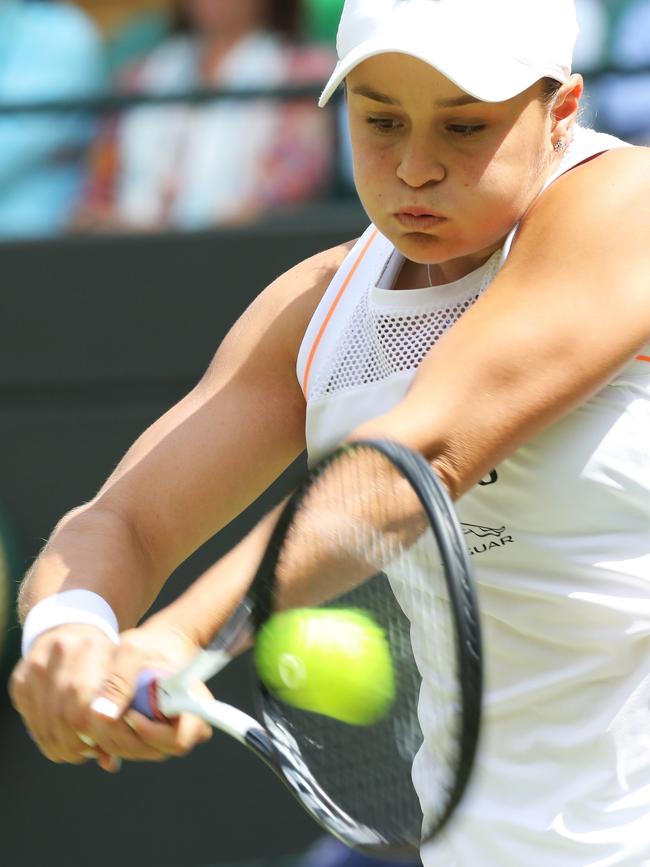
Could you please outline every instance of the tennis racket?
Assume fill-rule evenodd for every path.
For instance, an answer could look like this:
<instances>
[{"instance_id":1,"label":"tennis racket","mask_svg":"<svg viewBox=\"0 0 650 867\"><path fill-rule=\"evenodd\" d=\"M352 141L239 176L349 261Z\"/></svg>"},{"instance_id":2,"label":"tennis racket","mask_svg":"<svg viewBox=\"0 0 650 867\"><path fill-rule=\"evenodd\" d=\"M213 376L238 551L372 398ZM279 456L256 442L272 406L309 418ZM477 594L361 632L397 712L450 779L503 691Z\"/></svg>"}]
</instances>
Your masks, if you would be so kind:
<instances>
[{"instance_id":1,"label":"tennis racket","mask_svg":"<svg viewBox=\"0 0 650 867\"><path fill-rule=\"evenodd\" d=\"M283 508L247 596L209 646L178 674L142 672L133 706L153 719L168 720L190 711L241 742L265 761L321 826L344 843L367 854L409 859L447 824L468 785L479 735L482 689L480 625L471 567L463 534L446 491L424 458L399 444L381 440L345 444L311 470ZM371 618L385 636L392 668L393 698L385 712L368 724L356 724L289 703L255 677L256 719L228 704L193 695L192 687L220 671L283 610L306 606L336 612L353 610Z\"/></svg>"}]
</instances>

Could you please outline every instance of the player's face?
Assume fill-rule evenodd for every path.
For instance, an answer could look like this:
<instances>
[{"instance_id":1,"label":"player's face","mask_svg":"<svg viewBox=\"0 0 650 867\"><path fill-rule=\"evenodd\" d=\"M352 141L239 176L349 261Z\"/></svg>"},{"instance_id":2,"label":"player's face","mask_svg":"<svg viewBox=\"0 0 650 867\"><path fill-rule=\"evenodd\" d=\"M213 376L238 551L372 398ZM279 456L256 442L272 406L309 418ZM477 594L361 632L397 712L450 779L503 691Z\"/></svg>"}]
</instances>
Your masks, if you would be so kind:
<instances>
[{"instance_id":1,"label":"player's face","mask_svg":"<svg viewBox=\"0 0 650 867\"><path fill-rule=\"evenodd\" d=\"M537 195L553 163L549 113L541 99L541 83L502 104L476 101L430 66L406 55L384 54L366 60L347 76L347 95L356 187L367 213L385 236L412 262L441 265L447 279L457 279L480 265L494 252Z\"/></svg>"}]
</instances>

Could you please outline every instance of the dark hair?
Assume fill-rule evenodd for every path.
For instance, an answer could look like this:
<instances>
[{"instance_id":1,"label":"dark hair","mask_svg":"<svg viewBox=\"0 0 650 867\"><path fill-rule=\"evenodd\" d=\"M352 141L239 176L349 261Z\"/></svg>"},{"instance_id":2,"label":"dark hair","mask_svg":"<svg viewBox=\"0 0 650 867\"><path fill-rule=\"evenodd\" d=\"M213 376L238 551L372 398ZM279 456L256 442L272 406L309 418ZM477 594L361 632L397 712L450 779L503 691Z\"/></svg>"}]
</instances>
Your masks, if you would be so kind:
<instances>
[{"instance_id":1,"label":"dark hair","mask_svg":"<svg viewBox=\"0 0 650 867\"><path fill-rule=\"evenodd\" d=\"M300 38L303 21L303 0L266 0L266 26L271 30L290 41ZM172 33L186 33L194 31L193 24L184 9L181 0L175 0L172 18Z\"/></svg>"},{"instance_id":2,"label":"dark hair","mask_svg":"<svg viewBox=\"0 0 650 867\"><path fill-rule=\"evenodd\" d=\"M562 85L562 82L550 77L546 77L541 80L542 88L542 100L548 109L551 107L558 92Z\"/></svg>"}]
</instances>

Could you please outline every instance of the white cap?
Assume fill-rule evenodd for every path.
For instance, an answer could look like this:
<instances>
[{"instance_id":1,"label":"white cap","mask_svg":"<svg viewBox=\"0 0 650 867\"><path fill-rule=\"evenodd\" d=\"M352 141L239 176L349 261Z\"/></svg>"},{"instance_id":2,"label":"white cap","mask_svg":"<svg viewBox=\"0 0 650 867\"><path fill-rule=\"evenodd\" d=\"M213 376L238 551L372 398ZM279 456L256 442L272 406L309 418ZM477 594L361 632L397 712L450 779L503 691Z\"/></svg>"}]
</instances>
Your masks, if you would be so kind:
<instances>
[{"instance_id":1,"label":"white cap","mask_svg":"<svg viewBox=\"0 0 650 867\"><path fill-rule=\"evenodd\" d=\"M320 98L319 105L324 106L346 75L361 62L378 54L392 52L408 54L431 65L471 96L486 102L498 102L511 98L529 87L536 81L547 76L564 83L570 75L573 50L578 30L574 0L346 0L338 29L337 50L339 61Z\"/></svg>"}]
</instances>

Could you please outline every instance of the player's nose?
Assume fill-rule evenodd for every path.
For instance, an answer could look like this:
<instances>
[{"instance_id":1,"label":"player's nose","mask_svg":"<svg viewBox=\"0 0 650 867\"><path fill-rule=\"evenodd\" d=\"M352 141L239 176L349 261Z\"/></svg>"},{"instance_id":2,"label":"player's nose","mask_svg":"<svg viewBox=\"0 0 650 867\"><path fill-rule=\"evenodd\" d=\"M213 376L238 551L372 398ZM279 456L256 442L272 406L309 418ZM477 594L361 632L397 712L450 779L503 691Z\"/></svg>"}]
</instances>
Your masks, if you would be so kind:
<instances>
[{"instance_id":1,"label":"player's nose","mask_svg":"<svg viewBox=\"0 0 650 867\"><path fill-rule=\"evenodd\" d=\"M446 169L432 145L430 139L412 135L404 145L397 169L397 177L413 189L418 189L430 183L438 183L446 177Z\"/></svg>"}]
</instances>

